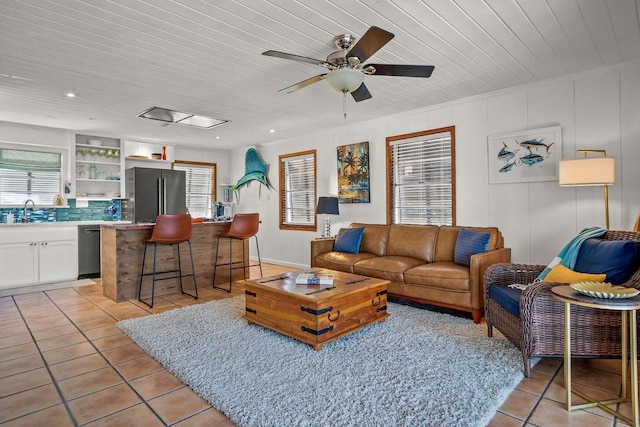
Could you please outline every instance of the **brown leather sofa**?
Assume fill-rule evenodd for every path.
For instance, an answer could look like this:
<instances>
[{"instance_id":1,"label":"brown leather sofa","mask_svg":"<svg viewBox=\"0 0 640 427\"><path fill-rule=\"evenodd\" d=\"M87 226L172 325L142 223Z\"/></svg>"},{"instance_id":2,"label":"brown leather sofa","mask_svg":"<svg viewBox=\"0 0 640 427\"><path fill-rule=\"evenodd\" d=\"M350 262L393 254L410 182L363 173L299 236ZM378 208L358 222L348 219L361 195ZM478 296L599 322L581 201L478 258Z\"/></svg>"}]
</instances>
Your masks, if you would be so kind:
<instances>
[{"instance_id":1,"label":"brown leather sofa","mask_svg":"<svg viewBox=\"0 0 640 427\"><path fill-rule=\"evenodd\" d=\"M491 265L496 263L511 262L511 248L504 248L503 236L497 228L491 227L429 226L411 225L387 225L352 223L349 228L364 227L359 253L346 253L333 251L334 239L318 239L311 242L311 266L325 268L389 280L388 292L389 296L471 312L475 324L480 322L484 305L483 290L483 278L485 270ZM470 267L454 263L454 255L458 233L463 228L474 231L491 233L486 251L471 256Z\"/></svg>"}]
</instances>

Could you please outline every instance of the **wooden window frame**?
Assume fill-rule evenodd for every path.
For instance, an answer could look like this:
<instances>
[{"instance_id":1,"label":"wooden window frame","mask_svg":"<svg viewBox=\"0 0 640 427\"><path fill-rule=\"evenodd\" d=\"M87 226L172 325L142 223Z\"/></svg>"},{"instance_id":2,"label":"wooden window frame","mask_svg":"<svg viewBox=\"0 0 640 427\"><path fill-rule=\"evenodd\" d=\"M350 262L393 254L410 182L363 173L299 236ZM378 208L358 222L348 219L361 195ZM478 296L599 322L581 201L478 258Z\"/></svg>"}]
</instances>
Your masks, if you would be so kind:
<instances>
[{"instance_id":1,"label":"wooden window frame","mask_svg":"<svg viewBox=\"0 0 640 427\"><path fill-rule=\"evenodd\" d=\"M212 183L211 192L211 202L213 205L217 200L217 163L209 162L203 162L183 160L174 160L171 164L171 168L175 169L175 164L188 166L190 165L194 166L213 167L211 179Z\"/></svg>"},{"instance_id":2,"label":"wooden window frame","mask_svg":"<svg viewBox=\"0 0 640 427\"><path fill-rule=\"evenodd\" d=\"M392 143L404 139L410 139L448 132L451 138L451 197L452 225L456 226L456 176L455 135L455 126L449 126L429 130L388 137L386 139L386 183L387 216L386 220L387 224L393 224L393 212L394 208L393 203L394 198L393 189L393 158Z\"/></svg>"},{"instance_id":3,"label":"wooden window frame","mask_svg":"<svg viewBox=\"0 0 640 427\"><path fill-rule=\"evenodd\" d=\"M279 170L279 187L280 191L279 200L279 228L283 230L314 231L313 232L317 231L317 215L315 214L317 195L317 155L316 150L309 150L281 155L279 157L279 162L278 166ZM286 191L285 172L283 168L283 161L288 158L305 156L308 155L313 155L313 203L312 207L313 211L313 224L306 225L296 224L284 224L285 212L285 205Z\"/></svg>"}]
</instances>

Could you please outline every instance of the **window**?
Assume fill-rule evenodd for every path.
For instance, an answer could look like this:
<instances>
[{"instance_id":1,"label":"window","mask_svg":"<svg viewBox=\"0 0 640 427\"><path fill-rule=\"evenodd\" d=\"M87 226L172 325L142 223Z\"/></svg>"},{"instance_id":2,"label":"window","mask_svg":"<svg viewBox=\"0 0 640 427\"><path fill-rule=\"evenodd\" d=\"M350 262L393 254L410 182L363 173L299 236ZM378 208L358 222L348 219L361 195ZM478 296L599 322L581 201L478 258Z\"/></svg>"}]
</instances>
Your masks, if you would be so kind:
<instances>
[{"instance_id":1,"label":"window","mask_svg":"<svg viewBox=\"0 0 640 427\"><path fill-rule=\"evenodd\" d=\"M35 151L0 147L0 205L23 204L27 199L32 199L36 205L54 205L54 198L61 193L62 165L62 154L58 152Z\"/></svg>"},{"instance_id":2,"label":"window","mask_svg":"<svg viewBox=\"0 0 640 427\"><path fill-rule=\"evenodd\" d=\"M396 224L447 225L455 225L455 126L387 138L388 193L390 198L388 202L388 222Z\"/></svg>"},{"instance_id":3,"label":"window","mask_svg":"<svg viewBox=\"0 0 640 427\"><path fill-rule=\"evenodd\" d=\"M209 218L212 216L211 207L212 203L216 201L216 163L193 162L189 161L176 160L172 165L173 169L186 171L186 204L190 214L193 217L205 217Z\"/></svg>"},{"instance_id":4,"label":"window","mask_svg":"<svg viewBox=\"0 0 640 427\"><path fill-rule=\"evenodd\" d=\"M316 231L315 201L316 197L316 150L308 151L279 156L280 203L280 229L286 229Z\"/></svg>"}]
</instances>

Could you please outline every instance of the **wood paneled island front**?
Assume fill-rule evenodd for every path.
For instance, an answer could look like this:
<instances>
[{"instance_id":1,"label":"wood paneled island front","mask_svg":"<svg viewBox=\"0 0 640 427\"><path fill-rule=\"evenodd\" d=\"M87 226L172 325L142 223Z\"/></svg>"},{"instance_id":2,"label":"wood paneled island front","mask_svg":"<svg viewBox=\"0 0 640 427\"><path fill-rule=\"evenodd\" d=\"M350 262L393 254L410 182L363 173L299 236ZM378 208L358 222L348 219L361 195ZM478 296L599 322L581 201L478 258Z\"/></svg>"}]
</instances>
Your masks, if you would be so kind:
<instances>
[{"instance_id":1,"label":"wood paneled island front","mask_svg":"<svg viewBox=\"0 0 640 427\"><path fill-rule=\"evenodd\" d=\"M140 278L144 240L151 238L153 224L119 224L101 224L101 277L104 295L117 302L137 298L137 291ZM213 269L217 256L219 264L229 263L229 239L222 239L220 243L219 254L216 253L216 242L217 236L228 231L231 222L193 223L193 234L191 239L198 289L212 287ZM178 269L177 246L158 245L157 254L157 270L161 271ZM180 292L179 279L156 280L156 295ZM188 243L183 243L180 250L183 271L190 274L190 266ZM218 268L216 283L229 283L229 265ZM242 244L238 241L234 241L232 259L239 262L242 258ZM146 272L151 272L153 259L153 250L151 246L147 249ZM146 276L143 286L143 297L150 295L150 276ZM185 291L193 292L193 280L188 277L183 280ZM233 270L233 280L243 279L242 268ZM245 242L245 259L249 259L249 243ZM248 267L245 276L249 277Z\"/></svg>"}]
</instances>

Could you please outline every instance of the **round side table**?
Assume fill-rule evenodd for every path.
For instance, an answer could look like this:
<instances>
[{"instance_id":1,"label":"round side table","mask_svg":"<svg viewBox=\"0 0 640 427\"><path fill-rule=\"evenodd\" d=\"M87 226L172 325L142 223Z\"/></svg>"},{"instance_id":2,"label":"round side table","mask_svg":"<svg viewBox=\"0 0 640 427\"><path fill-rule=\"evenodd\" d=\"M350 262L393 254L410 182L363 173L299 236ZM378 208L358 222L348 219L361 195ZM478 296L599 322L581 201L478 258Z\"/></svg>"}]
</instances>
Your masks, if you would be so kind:
<instances>
[{"instance_id":1,"label":"round side table","mask_svg":"<svg viewBox=\"0 0 640 427\"><path fill-rule=\"evenodd\" d=\"M553 287L551 291L554 298L564 303L565 314L564 321L565 340L564 345L564 373L567 398L567 410L581 409L596 406L636 427L640 426L638 410L638 380L637 347L636 310L640 309L640 296L623 299L615 299L595 298L580 294L567 285ZM599 309L621 311L622 317L621 330L622 334L621 341L622 347L621 396L616 399L601 401L596 401L571 387L571 326L570 305L582 306ZM632 420L605 405L623 402L630 398L632 406ZM572 405L570 400L573 393L586 400L588 403ZM628 395L626 376L628 366L630 367L631 383L630 397Z\"/></svg>"}]
</instances>

